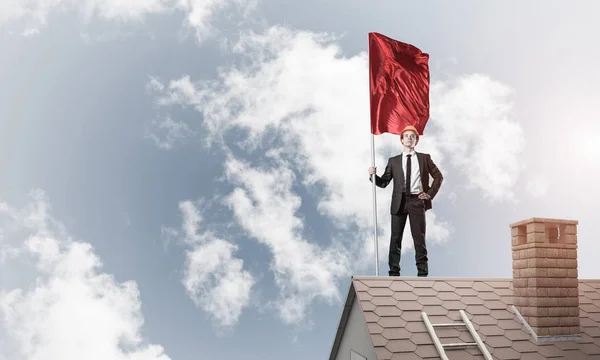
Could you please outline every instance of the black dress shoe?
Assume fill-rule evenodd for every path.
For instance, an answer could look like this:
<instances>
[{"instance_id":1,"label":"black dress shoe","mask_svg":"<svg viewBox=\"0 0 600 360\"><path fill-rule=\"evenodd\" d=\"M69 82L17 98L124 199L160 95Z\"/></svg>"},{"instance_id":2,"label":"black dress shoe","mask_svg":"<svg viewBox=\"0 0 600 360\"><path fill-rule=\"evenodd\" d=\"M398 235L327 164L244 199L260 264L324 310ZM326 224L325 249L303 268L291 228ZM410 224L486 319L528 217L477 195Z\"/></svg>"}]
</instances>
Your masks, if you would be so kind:
<instances>
[{"instance_id":1,"label":"black dress shoe","mask_svg":"<svg viewBox=\"0 0 600 360\"><path fill-rule=\"evenodd\" d=\"M418 273L417 276L420 277L427 277L428 275L429 274Z\"/></svg>"}]
</instances>

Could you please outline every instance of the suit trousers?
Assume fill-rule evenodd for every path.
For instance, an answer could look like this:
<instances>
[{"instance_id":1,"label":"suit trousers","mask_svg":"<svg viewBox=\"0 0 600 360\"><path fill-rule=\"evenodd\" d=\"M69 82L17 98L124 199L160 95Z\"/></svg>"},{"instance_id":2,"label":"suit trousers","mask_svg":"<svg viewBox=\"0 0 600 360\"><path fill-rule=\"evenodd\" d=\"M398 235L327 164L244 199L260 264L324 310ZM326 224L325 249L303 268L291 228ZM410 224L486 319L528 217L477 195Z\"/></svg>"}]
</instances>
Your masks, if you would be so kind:
<instances>
[{"instance_id":1,"label":"suit trousers","mask_svg":"<svg viewBox=\"0 0 600 360\"><path fill-rule=\"evenodd\" d=\"M389 276L400 276L400 270L401 247L403 234L406 223L407 216L410 222L411 233L413 238L415 251L415 258L418 276L428 276L428 263L427 250L425 242L426 226L424 201L420 199L415 195L406 196L404 193L398 213L391 215L391 234L389 256Z\"/></svg>"}]
</instances>

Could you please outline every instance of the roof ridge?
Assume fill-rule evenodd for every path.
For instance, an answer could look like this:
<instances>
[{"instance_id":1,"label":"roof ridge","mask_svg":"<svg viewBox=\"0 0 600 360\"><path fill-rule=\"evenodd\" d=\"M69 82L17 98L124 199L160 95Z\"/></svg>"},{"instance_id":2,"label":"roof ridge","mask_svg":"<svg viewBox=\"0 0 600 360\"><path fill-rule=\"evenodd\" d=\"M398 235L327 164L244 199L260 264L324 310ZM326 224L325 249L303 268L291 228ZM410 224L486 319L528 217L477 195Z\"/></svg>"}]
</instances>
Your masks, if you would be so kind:
<instances>
[{"instance_id":1,"label":"roof ridge","mask_svg":"<svg viewBox=\"0 0 600 360\"><path fill-rule=\"evenodd\" d=\"M393 281L397 281L408 280L413 281L417 280L426 281L431 281L435 280L440 281L502 281L504 282L509 281L513 282L513 278L474 278L452 277L429 277L407 276L396 277L394 276L390 277L380 276L352 276L351 278L354 280L372 280ZM597 280L600 281L600 279Z\"/></svg>"}]
</instances>

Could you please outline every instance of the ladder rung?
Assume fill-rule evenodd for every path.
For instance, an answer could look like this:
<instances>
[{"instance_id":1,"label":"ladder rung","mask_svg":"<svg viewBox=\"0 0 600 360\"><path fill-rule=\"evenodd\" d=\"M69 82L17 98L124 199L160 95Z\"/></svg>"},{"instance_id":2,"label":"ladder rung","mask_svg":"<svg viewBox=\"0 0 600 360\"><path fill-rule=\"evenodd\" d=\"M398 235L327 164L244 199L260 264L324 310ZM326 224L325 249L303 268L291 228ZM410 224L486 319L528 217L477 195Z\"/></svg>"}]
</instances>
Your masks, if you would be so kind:
<instances>
[{"instance_id":1,"label":"ladder rung","mask_svg":"<svg viewBox=\"0 0 600 360\"><path fill-rule=\"evenodd\" d=\"M448 344L442 344L443 347L461 347L474 346L478 346L478 344L476 343L452 343Z\"/></svg>"},{"instance_id":2,"label":"ladder rung","mask_svg":"<svg viewBox=\"0 0 600 360\"><path fill-rule=\"evenodd\" d=\"M464 323L449 323L445 324L432 324L433 327L445 327L462 326L466 326L466 324Z\"/></svg>"}]
</instances>

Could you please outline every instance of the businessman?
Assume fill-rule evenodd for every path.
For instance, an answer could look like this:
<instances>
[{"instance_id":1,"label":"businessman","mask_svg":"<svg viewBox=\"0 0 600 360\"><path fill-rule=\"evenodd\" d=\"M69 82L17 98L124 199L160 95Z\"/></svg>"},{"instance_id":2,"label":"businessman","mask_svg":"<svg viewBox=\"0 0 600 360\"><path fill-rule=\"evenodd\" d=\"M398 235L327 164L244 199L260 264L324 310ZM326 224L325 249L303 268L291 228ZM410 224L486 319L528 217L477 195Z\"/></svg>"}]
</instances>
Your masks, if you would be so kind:
<instances>
[{"instance_id":1,"label":"businessman","mask_svg":"<svg viewBox=\"0 0 600 360\"><path fill-rule=\"evenodd\" d=\"M407 218L409 219L414 244L417 275L425 278L429 274L427 251L425 240L426 232L425 212L432 208L432 201L438 192L443 181L442 174L431 158L430 154L420 153L414 150L419 140L418 131L412 126L407 126L401 133L400 138L403 148L402 154L389 158L388 163L382 176L377 176L375 167L369 167L369 181L375 174L375 184L384 189L393 179L393 189L391 207L391 235L389 253L389 276L400 276L400 263L402 238ZM433 181L430 186L430 175Z\"/></svg>"}]
</instances>

